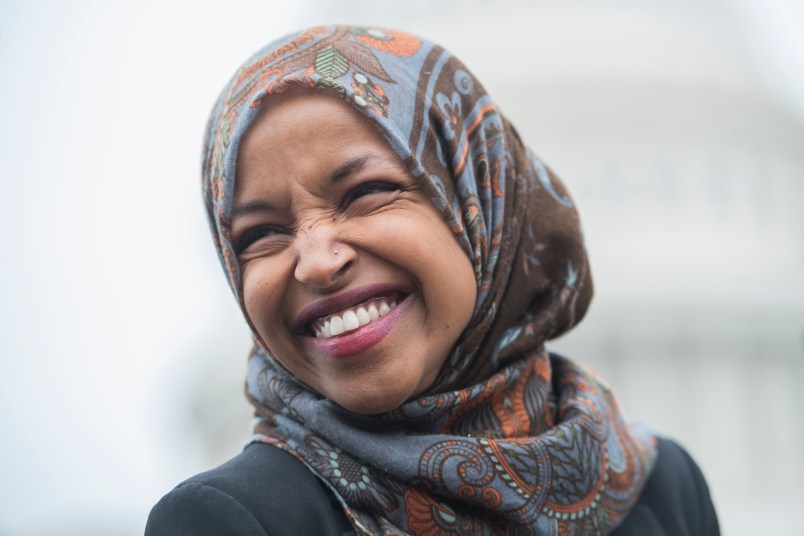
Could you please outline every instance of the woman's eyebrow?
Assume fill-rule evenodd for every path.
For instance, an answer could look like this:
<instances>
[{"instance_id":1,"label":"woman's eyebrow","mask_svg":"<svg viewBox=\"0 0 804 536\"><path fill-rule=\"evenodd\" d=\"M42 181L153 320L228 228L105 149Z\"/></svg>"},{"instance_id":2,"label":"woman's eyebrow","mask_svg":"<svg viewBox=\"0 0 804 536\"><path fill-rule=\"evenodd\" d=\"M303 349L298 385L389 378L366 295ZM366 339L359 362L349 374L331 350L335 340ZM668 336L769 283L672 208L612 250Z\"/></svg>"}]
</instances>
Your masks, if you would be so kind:
<instances>
[{"instance_id":1,"label":"woman's eyebrow","mask_svg":"<svg viewBox=\"0 0 804 536\"><path fill-rule=\"evenodd\" d=\"M363 170L368 164L373 162L394 165L400 165L395 159L382 155L378 155L369 153L355 158L348 161L334 170L329 177L329 182L333 185Z\"/></svg>"},{"instance_id":2,"label":"woman's eyebrow","mask_svg":"<svg viewBox=\"0 0 804 536\"><path fill-rule=\"evenodd\" d=\"M262 200L257 200L245 203L244 203L233 208L232 213L232 219L233 219L257 212L266 212L276 210L276 206L272 203Z\"/></svg>"},{"instance_id":3,"label":"woman's eyebrow","mask_svg":"<svg viewBox=\"0 0 804 536\"><path fill-rule=\"evenodd\" d=\"M366 165L373 158L373 155L366 155L352 159L335 169L329 176L329 181L331 184L335 184L364 169Z\"/></svg>"}]
</instances>

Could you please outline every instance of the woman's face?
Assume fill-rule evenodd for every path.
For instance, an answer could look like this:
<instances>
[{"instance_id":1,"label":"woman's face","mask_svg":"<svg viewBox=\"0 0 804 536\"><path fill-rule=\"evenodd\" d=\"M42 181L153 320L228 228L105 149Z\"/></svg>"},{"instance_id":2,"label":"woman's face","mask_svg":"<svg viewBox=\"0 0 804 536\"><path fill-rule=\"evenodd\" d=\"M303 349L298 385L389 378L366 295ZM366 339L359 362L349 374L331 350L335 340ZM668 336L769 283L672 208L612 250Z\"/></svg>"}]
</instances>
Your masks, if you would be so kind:
<instances>
[{"instance_id":1,"label":"woman's face","mask_svg":"<svg viewBox=\"0 0 804 536\"><path fill-rule=\"evenodd\" d=\"M476 284L471 263L433 204L372 124L334 94L296 91L271 97L265 110L241 140L237 165L238 171L231 223L232 241L240 259L245 307L250 320L272 355L297 377L325 397L354 412L370 414L392 410L433 384L451 349L471 317L476 297Z\"/></svg>"}]
</instances>

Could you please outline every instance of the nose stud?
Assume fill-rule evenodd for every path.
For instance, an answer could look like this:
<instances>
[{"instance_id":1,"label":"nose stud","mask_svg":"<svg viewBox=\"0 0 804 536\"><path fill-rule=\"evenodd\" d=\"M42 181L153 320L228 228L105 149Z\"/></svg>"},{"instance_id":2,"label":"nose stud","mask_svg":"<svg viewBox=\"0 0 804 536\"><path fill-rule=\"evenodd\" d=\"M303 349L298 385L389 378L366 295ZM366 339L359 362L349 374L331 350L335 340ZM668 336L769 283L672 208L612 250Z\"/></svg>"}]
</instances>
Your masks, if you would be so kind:
<instances>
[{"instance_id":1,"label":"nose stud","mask_svg":"<svg viewBox=\"0 0 804 536\"><path fill-rule=\"evenodd\" d=\"M336 247L333 252L335 254L333 255L338 255L339 251Z\"/></svg>"}]
</instances>

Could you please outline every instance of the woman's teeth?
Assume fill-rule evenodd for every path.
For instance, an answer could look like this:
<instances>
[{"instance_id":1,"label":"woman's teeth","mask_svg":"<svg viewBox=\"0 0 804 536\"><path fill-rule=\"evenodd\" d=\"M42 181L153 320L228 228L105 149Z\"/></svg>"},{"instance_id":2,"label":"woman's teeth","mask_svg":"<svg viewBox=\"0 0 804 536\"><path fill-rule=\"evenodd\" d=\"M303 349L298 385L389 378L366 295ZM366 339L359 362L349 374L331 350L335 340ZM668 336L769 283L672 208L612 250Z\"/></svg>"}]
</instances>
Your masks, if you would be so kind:
<instances>
[{"instance_id":1,"label":"woman's teeth","mask_svg":"<svg viewBox=\"0 0 804 536\"><path fill-rule=\"evenodd\" d=\"M312 328L317 338L324 338L336 336L348 331L352 331L373 321L388 313L398 303L392 298L382 298L378 299L372 299L357 306L323 318L316 320L313 324Z\"/></svg>"}]
</instances>

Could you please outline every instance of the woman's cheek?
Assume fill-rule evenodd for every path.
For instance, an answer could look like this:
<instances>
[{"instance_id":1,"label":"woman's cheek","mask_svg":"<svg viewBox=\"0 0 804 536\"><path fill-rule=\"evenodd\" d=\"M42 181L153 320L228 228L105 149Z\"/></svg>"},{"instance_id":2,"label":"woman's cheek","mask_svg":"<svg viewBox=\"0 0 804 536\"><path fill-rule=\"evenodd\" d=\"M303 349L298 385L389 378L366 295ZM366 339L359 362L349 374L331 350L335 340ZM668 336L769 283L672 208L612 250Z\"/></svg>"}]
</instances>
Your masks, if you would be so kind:
<instances>
[{"instance_id":1,"label":"woman's cheek","mask_svg":"<svg viewBox=\"0 0 804 536\"><path fill-rule=\"evenodd\" d=\"M242 279L243 285L243 295L246 311L251 321L260 332L260 336L265 336L261 328L262 321L264 316L271 315L271 311L277 308L278 291L282 283L275 278L279 273L271 269L273 264L269 259L254 259L244 266Z\"/></svg>"}]
</instances>

